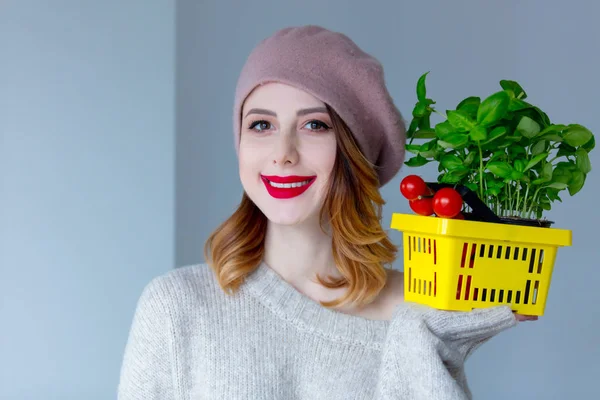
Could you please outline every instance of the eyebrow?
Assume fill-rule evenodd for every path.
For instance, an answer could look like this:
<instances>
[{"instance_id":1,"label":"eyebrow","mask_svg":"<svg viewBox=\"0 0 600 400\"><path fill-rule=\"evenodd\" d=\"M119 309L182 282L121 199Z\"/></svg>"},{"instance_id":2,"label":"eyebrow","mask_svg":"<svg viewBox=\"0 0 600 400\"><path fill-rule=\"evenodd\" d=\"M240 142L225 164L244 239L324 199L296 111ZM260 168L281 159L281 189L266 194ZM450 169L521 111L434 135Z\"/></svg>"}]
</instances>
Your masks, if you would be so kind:
<instances>
[{"instance_id":1,"label":"eyebrow","mask_svg":"<svg viewBox=\"0 0 600 400\"><path fill-rule=\"evenodd\" d=\"M309 108L300 110L297 112L297 116L301 116L309 114L318 113L327 113L327 109L324 107L315 107L313 108ZM268 115L272 116L277 117L276 113L270 110L258 108L252 108L246 115L246 117L251 114L259 114Z\"/></svg>"}]
</instances>

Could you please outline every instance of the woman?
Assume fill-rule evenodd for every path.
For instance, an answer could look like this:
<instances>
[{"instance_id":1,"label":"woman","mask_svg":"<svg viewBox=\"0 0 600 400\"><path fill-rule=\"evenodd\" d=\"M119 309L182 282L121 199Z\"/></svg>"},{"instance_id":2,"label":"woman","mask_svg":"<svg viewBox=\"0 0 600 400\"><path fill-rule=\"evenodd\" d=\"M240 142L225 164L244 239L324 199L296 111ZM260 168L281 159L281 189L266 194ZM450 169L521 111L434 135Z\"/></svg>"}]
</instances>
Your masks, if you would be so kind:
<instances>
[{"instance_id":1,"label":"woman","mask_svg":"<svg viewBox=\"0 0 600 400\"><path fill-rule=\"evenodd\" d=\"M378 190L398 172L404 159L405 125L386 88L381 65L344 35L316 26L285 28L260 43L250 55L239 77L234 106L234 141L239 160L239 173L244 192L239 208L210 237L205 246L207 263L176 269L151 281L140 297L125 352L119 387L119 399L471 399L464 372L464 360L482 343L526 317L516 317L507 305L467 312L446 312L402 301L403 273L385 267L395 260L397 249L386 236L380 221L383 202Z\"/></svg>"}]
</instances>

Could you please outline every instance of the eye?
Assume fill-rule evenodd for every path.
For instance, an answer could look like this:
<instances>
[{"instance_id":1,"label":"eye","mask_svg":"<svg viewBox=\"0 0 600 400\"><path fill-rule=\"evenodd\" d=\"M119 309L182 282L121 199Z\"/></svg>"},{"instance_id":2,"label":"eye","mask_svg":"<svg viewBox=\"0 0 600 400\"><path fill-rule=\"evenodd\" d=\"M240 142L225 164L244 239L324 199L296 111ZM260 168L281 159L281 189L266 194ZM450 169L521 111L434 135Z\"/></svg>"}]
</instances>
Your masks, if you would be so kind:
<instances>
[{"instance_id":1,"label":"eye","mask_svg":"<svg viewBox=\"0 0 600 400\"><path fill-rule=\"evenodd\" d=\"M251 123L248 129L258 131L256 132L261 132L264 130L268 129L268 128L264 126L270 126L271 124L267 121L263 120L259 120ZM258 125L260 128L259 130L255 129Z\"/></svg>"},{"instance_id":2,"label":"eye","mask_svg":"<svg viewBox=\"0 0 600 400\"><path fill-rule=\"evenodd\" d=\"M330 127L324 123L318 120L311 120L313 121L309 121L305 126L311 125L310 126L309 130L315 130L319 131L320 130L319 127L323 128L324 131L330 130L332 128Z\"/></svg>"}]
</instances>

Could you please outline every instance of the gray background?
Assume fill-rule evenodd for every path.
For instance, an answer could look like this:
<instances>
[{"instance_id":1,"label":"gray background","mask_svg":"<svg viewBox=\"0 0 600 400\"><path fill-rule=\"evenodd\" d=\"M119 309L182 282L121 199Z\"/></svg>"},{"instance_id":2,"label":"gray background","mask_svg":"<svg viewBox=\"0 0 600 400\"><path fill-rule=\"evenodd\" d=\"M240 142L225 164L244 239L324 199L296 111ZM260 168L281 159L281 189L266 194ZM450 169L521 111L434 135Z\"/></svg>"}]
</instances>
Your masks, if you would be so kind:
<instances>
[{"instance_id":1,"label":"gray background","mask_svg":"<svg viewBox=\"0 0 600 400\"><path fill-rule=\"evenodd\" d=\"M237 206L241 193L231 135L231 113L235 81L246 56L259 41L284 26L313 23L344 32L383 63L391 94L407 120L416 98L414 87L419 75L429 70L428 89L441 111L469 95L485 95L497 90L500 78L521 81L533 102L545 110L556 123L581 123L599 135L597 107L600 29L597 25L600 4L589 1L429 1L301 1L287 2L251 1L12 1L0 0L0 346L0 399L114 399L121 360L137 297L151 278L174 267L203 262L202 250L205 238ZM554 206L548 216L560 227L574 230L574 247L560 249L545 317L503 333L479 349L467 364L467 374L476 399L588 398L599 393L595 381L600 374L599 313L597 226L600 221L592 202L599 193L600 176L594 169L581 193ZM381 190L387 202L383 222L388 225L392 212L411 212L397 190L401 178L415 171L431 179L436 176L434 168L406 169ZM590 157L596 170L599 159L597 148ZM401 233L390 231L391 239L400 244ZM402 269L401 258L394 267Z\"/></svg>"}]
</instances>

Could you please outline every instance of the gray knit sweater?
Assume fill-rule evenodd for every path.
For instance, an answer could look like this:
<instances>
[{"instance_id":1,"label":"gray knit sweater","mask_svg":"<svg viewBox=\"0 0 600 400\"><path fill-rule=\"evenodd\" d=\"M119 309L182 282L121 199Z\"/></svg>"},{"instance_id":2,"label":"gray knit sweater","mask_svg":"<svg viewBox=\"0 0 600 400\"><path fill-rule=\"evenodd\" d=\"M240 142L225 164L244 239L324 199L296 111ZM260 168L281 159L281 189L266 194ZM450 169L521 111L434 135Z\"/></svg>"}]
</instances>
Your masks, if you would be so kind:
<instances>
[{"instance_id":1,"label":"gray knit sweater","mask_svg":"<svg viewBox=\"0 0 600 400\"><path fill-rule=\"evenodd\" d=\"M204 264L182 267L154 278L145 288L139 299L125 349L118 388L118 400L265 399L348 400L355 399L472 399L464 371L464 362L474 349L498 333L518 323L508 305L465 312L447 312L407 302L397 305L391 320L372 320L327 309L298 291L263 262L248 278L234 297L227 296L220 288L210 268Z\"/></svg>"}]
</instances>

